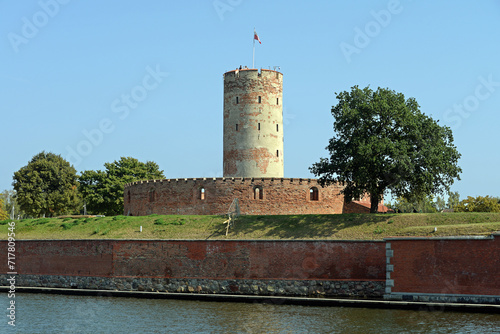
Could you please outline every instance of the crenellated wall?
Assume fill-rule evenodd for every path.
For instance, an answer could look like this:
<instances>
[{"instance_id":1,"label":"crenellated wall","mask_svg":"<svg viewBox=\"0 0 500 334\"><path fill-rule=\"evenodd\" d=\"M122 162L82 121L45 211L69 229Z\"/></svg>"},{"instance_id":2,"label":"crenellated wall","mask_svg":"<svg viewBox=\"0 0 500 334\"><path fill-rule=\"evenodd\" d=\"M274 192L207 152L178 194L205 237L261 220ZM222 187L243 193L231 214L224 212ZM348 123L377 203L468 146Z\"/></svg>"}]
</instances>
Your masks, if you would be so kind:
<instances>
[{"instance_id":1,"label":"crenellated wall","mask_svg":"<svg viewBox=\"0 0 500 334\"><path fill-rule=\"evenodd\" d=\"M189 179L171 179L142 181L126 184L124 191L124 215L172 214L214 215L227 213L231 204L235 198L238 198L241 213L252 215L320 214L329 214L342 213L344 209L344 200L340 192L342 187L335 185L323 188L318 183L317 179L267 178L193 178Z\"/></svg>"}]
</instances>

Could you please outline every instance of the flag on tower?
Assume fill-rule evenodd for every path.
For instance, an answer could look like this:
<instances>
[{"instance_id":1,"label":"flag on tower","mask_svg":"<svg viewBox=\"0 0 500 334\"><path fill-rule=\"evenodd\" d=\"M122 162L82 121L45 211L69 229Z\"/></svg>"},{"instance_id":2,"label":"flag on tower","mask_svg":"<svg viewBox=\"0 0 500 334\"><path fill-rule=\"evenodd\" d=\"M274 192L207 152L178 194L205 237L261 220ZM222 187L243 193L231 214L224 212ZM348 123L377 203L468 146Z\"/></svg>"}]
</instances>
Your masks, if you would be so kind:
<instances>
[{"instance_id":1,"label":"flag on tower","mask_svg":"<svg viewBox=\"0 0 500 334\"><path fill-rule=\"evenodd\" d=\"M261 45L261 42L254 28L254 40L257 40Z\"/></svg>"}]
</instances>

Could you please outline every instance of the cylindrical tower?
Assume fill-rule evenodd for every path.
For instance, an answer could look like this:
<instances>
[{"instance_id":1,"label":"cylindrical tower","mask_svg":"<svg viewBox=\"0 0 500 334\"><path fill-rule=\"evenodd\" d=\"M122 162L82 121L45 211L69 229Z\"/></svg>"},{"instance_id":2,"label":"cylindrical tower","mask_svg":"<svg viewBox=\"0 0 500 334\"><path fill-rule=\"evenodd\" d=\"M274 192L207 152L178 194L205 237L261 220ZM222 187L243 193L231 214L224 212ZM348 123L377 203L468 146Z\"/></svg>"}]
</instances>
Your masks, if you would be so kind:
<instances>
[{"instance_id":1,"label":"cylindrical tower","mask_svg":"<svg viewBox=\"0 0 500 334\"><path fill-rule=\"evenodd\" d=\"M283 145L282 81L283 74L274 70L240 69L224 73L224 114L223 171L224 177L270 177L283 178L284 174Z\"/></svg>"}]
</instances>

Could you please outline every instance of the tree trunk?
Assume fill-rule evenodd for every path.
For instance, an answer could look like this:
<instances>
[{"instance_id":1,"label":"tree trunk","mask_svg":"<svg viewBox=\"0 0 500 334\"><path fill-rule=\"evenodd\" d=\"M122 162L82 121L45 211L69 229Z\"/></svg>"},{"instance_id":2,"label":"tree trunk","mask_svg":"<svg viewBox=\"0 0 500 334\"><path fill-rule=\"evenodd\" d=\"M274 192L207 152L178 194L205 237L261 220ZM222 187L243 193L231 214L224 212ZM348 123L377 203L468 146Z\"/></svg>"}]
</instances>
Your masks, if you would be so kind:
<instances>
[{"instance_id":1,"label":"tree trunk","mask_svg":"<svg viewBox=\"0 0 500 334\"><path fill-rule=\"evenodd\" d=\"M379 200L377 195L370 195L370 200L371 204L370 209L370 213L376 213L378 212L378 208Z\"/></svg>"}]
</instances>

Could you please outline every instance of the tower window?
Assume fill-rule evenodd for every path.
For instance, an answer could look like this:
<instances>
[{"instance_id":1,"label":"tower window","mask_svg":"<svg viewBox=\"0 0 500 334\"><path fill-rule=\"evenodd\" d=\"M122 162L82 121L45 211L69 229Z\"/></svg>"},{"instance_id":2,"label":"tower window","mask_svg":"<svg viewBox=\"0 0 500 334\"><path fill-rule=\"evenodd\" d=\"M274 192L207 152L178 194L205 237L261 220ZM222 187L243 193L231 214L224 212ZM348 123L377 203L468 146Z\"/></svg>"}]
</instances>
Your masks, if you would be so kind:
<instances>
[{"instance_id":1,"label":"tower window","mask_svg":"<svg viewBox=\"0 0 500 334\"><path fill-rule=\"evenodd\" d=\"M236 124L235 129L237 132L238 130L238 124Z\"/></svg>"},{"instance_id":2,"label":"tower window","mask_svg":"<svg viewBox=\"0 0 500 334\"><path fill-rule=\"evenodd\" d=\"M149 193L149 202L154 202L155 200L155 190L153 189L151 189Z\"/></svg>"},{"instance_id":3,"label":"tower window","mask_svg":"<svg viewBox=\"0 0 500 334\"><path fill-rule=\"evenodd\" d=\"M202 200L205 200L206 196L205 188L203 186L200 190L200 197L198 197Z\"/></svg>"},{"instance_id":4,"label":"tower window","mask_svg":"<svg viewBox=\"0 0 500 334\"><path fill-rule=\"evenodd\" d=\"M277 101L277 105L279 105L279 98L277 98L276 101Z\"/></svg>"},{"instance_id":5,"label":"tower window","mask_svg":"<svg viewBox=\"0 0 500 334\"><path fill-rule=\"evenodd\" d=\"M279 150L276 151L276 156L279 157Z\"/></svg>"},{"instance_id":6,"label":"tower window","mask_svg":"<svg viewBox=\"0 0 500 334\"><path fill-rule=\"evenodd\" d=\"M279 129L279 124L276 124L276 130L278 133Z\"/></svg>"},{"instance_id":7,"label":"tower window","mask_svg":"<svg viewBox=\"0 0 500 334\"><path fill-rule=\"evenodd\" d=\"M258 103L261 103L261 96L258 96Z\"/></svg>"},{"instance_id":8,"label":"tower window","mask_svg":"<svg viewBox=\"0 0 500 334\"><path fill-rule=\"evenodd\" d=\"M260 132L261 128L260 123L258 123L258 129Z\"/></svg>"},{"instance_id":9,"label":"tower window","mask_svg":"<svg viewBox=\"0 0 500 334\"><path fill-rule=\"evenodd\" d=\"M236 97L236 104L239 104L239 97Z\"/></svg>"},{"instance_id":10,"label":"tower window","mask_svg":"<svg viewBox=\"0 0 500 334\"><path fill-rule=\"evenodd\" d=\"M258 199L262 200L263 198L263 191L262 186L255 186L254 189L254 199Z\"/></svg>"},{"instance_id":11,"label":"tower window","mask_svg":"<svg viewBox=\"0 0 500 334\"><path fill-rule=\"evenodd\" d=\"M317 187L314 187L310 188L310 200L313 201L318 201L319 199L319 192Z\"/></svg>"}]
</instances>

